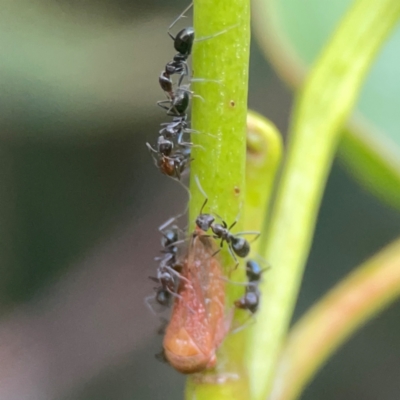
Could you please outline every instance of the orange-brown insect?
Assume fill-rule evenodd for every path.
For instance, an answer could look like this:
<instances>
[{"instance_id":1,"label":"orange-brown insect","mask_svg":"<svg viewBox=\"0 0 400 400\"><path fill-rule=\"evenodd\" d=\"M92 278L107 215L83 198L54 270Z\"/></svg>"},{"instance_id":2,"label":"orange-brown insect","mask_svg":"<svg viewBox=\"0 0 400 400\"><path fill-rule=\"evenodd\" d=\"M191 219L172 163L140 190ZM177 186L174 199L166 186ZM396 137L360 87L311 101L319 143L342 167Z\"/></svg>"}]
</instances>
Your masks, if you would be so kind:
<instances>
[{"instance_id":1,"label":"orange-brown insect","mask_svg":"<svg viewBox=\"0 0 400 400\"><path fill-rule=\"evenodd\" d=\"M186 280L181 280L178 292L179 296L175 301L170 323L166 330L163 345L168 362L178 371L186 374L198 372L216 365L216 350L221 343L228 330L224 311L225 301L224 283L220 261L215 255L217 247L211 237L205 236L205 232L197 227L189 246L189 251L183 267L182 274Z\"/></svg>"}]
</instances>

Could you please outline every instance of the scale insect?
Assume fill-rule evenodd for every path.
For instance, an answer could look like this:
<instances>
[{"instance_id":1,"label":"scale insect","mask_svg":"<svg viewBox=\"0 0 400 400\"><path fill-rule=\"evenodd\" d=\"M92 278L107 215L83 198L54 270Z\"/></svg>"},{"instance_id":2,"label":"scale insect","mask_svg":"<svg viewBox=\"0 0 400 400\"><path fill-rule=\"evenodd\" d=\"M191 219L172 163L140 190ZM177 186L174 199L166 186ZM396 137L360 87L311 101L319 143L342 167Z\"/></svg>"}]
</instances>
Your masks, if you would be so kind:
<instances>
[{"instance_id":1,"label":"scale insect","mask_svg":"<svg viewBox=\"0 0 400 400\"><path fill-rule=\"evenodd\" d=\"M196 373L214 367L216 363L216 351L229 330L229 319L225 315L225 283L222 277L222 269L219 258L214 256L217 247L213 239L206 235L197 227L191 239L187 256L185 260L181 274L187 280L181 280L178 291L179 297L175 301L170 322L166 330L163 345L166 358L172 367L184 374Z\"/></svg>"}]
</instances>

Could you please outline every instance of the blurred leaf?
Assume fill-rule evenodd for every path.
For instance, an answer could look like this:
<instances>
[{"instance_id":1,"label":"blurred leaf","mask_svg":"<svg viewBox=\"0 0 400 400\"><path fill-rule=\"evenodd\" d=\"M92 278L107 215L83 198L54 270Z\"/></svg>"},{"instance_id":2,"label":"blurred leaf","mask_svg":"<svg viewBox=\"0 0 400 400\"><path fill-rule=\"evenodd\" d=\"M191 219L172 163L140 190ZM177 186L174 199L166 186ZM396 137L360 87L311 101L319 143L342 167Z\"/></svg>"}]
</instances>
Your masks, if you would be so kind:
<instances>
[{"instance_id":1,"label":"blurred leaf","mask_svg":"<svg viewBox=\"0 0 400 400\"><path fill-rule=\"evenodd\" d=\"M99 4L94 6L87 2L75 7L67 2L32 2L25 0L0 0L0 45L2 57L0 65L0 109L2 117L0 123L0 135L14 139L18 137L60 141L60 138L97 138L103 134L138 121L145 121L160 113L154 103L161 98L157 78L163 65L171 56L172 43L165 30L173 16L147 16L142 13L133 13L122 18L112 7Z\"/></svg>"},{"instance_id":2,"label":"blurred leaf","mask_svg":"<svg viewBox=\"0 0 400 400\"><path fill-rule=\"evenodd\" d=\"M385 45L372 68L364 85L356 108L361 115L352 119L341 143L341 154L360 181L374 193L395 207L400 208L400 115L398 108L400 85L398 74L400 63L400 29L397 29ZM308 0L307 2L295 0L255 0L255 9L254 16L257 35L263 49L282 77L293 86L299 86L306 72L307 66L311 64L333 31L340 18L351 4L351 0L338 0L331 2L323 0Z\"/></svg>"}]
</instances>

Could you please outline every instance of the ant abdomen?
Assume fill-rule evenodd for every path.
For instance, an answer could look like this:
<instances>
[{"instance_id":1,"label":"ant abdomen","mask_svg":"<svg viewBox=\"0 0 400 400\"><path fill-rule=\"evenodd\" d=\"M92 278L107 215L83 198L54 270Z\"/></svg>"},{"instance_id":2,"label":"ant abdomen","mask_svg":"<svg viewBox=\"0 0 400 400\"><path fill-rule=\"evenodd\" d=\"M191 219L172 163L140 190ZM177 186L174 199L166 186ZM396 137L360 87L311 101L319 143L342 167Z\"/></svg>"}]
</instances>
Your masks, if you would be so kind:
<instances>
[{"instance_id":1,"label":"ant abdomen","mask_svg":"<svg viewBox=\"0 0 400 400\"><path fill-rule=\"evenodd\" d=\"M249 310L252 314L256 313L257 310L259 305L259 293L258 288L254 285L250 285L246 290L246 292L244 296L238 300L234 302L235 306L240 309L242 309Z\"/></svg>"},{"instance_id":2,"label":"ant abdomen","mask_svg":"<svg viewBox=\"0 0 400 400\"><path fill-rule=\"evenodd\" d=\"M232 249L238 257L244 258L247 257L250 251L250 246L249 242L245 239L240 237L234 236L232 236L231 239Z\"/></svg>"},{"instance_id":3,"label":"ant abdomen","mask_svg":"<svg viewBox=\"0 0 400 400\"><path fill-rule=\"evenodd\" d=\"M157 291L156 295L156 299L157 303L163 306L168 306L170 301L171 295L167 290L162 287L160 287Z\"/></svg>"}]
</instances>

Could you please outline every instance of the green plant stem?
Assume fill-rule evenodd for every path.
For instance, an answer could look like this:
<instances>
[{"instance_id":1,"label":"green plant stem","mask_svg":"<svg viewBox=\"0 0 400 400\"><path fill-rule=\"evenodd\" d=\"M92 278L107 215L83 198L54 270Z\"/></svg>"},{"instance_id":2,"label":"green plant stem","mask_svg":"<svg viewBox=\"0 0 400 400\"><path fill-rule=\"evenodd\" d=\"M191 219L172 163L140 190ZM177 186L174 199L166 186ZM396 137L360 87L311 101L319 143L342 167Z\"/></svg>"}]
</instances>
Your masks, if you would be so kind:
<instances>
[{"instance_id":1,"label":"green plant stem","mask_svg":"<svg viewBox=\"0 0 400 400\"><path fill-rule=\"evenodd\" d=\"M278 354L287 331L299 288L305 263L309 252L317 214L326 180L338 142L340 130L353 106L363 80L377 52L398 20L400 12L400 2L396 0L382 0L374 2L367 0L357 0L344 18L330 42L315 64L297 100L291 132L288 154L272 217L265 257L273 267L260 286L264 294L250 344L250 374L253 399L265 399L270 391Z\"/></svg>"},{"instance_id":2,"label":"green plant stem","mask_svg":"<svg viewBox=\"0 0 400 400\"><path fill-rule=\"evenodd\" d=\"M351 334L369 319L400 296L400 241L399 239L359 267L332 290L309 311L300 320L291 331L280 358L270 400L293 400L297 398L303 388L323 363Z\"/></svg>"},{"instance_id":3,"label":"green plant stem","mask_svg":"<svg viewBox=\"0 0 400 400\"><path fill-rule=\"evenodd\" d=\"M241 215L245 192L246 125L250 31L250 19L249 0L194 0L194 25L197 41L193 50L193 65L194 77L204 81L194 81L193 90L198 97L193 98L192 109L192 127L200 133L191 135L195 146L192 153L191 176L190 225L191 229L204 201L204 197L193 178L197 176L209 200L204 212L218 213L228 224L238 220L235 230L241 230L243 223ZM186 395L189 400L236 399L248 399L248 381L243 366L243 350L245 336L241 333L227 337L217 354L218 362L215 371L189 377ZM227 314L232 313L233 301L239 297L242 286L227 284L226 302L227 306ZM222 254L225 272L230 271L235 263L225 250ZM235 281L243 279L244 273L239 267L230 277Z\"/></svg>"},{"instance_id":4,"label":"green plant stem","mask_svg":"<svg viewBox=\"0 0 400 400\"><path fill-rule=\"evenodd\" d=\"M244 227L245 231L262 231L269 214L269 209L270 201L277 172L281 162L282 154L282 136L275 126L268 120L264 117L254 112L249 111L247 117L247 142L246 175L245 220ZM264 240L257 240L252 246L252 255L260 254L260 245Z\"/></svg>"}]
</instances>

